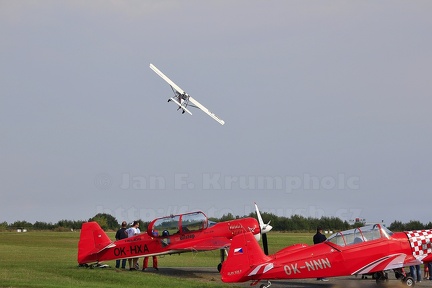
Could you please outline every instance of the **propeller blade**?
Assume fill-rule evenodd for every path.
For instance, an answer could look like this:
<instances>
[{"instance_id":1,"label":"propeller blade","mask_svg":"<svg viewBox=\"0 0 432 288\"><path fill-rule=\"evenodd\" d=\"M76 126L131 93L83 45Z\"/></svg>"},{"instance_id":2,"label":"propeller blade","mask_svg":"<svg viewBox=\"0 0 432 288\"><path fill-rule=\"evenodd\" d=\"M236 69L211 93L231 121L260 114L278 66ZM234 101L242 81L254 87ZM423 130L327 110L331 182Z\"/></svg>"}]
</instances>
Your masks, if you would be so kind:
<instances>
[{"instance_id":1,"label":"propeller blade","mask_svg":"<svg viewBox=\"0 0 432 288\"><path fill-rule=\"evenodd\" d=\"M263 247L264 253L265 255L269 255L268 249L267 234L263 234L262 237L263 243Z\"/></svg>"},{"instance_id":2,"label":"propeller blade","mask_svg":"<svg viewBox=\"0 0 432 288\"><path fill-rule=\"evenodd\" d=\"M257 205L255 202L255 207L257 216L261 231L261 234L264 234L268 232L272 229L272 226L270 224L270 220L266 225L263 221Z\"/></svg>"},{"instance_id":3,"label":"propeller blade","mask_svg":"<svg viewBox=\"0 0 432 288\"><path fill-rule=\"evenodd\" d=\"M258 220L260 227L260 234L262 235L262 239L264 254L267 255L268 255L268 246L267 235L266 233L270 231L272 228L271 224L270 226L270 220L266 225L263 220L260 212L256 203L255 202L255 207Z\"/></svg>"}]
</instances>

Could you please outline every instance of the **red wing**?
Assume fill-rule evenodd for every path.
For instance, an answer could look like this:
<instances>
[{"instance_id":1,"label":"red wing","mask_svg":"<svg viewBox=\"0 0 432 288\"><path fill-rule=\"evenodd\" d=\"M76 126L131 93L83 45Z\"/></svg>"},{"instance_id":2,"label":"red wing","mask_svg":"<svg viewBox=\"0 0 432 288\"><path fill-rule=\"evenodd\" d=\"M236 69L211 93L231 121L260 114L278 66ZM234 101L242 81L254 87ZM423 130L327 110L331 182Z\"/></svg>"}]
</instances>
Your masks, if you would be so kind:
<instances>
[{"instance_id":1,"label":"red wing","mask_svg":"<svg viewBox=\"0 0 432 288\"><path fill-rule=\"evenodd\" d=\"M184 242L170 245L170 249L173 250L204 251L220 249L230 246L231 242L231 241L224 237L215 237L211 238L196 240L185 240Z\"/></svg>"},{"instance_id":2,"label":"red wing","mask_svg":"<svg viewBox=\"0 0 432 288\"><path fill-rule=\"evenodd\" d=\"M382 271L392 269L399 268L404 266L406 262L407 255L403 253L399 253L397 254L389 255L376 260L372 262L358 270L352 273L353 275L356 274L364 274L378 271Z\"/></svg>"}]
</instances>

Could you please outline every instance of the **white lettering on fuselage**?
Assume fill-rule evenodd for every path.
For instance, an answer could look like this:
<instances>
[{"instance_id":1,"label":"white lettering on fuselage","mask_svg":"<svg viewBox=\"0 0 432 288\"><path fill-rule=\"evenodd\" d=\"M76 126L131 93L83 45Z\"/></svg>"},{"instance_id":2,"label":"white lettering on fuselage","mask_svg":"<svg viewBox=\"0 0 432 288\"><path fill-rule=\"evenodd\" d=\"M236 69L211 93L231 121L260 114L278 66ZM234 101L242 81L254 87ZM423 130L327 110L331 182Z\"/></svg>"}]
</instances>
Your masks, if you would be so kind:
<instances>
[{"instance_id":1,"label":"white lettering on fuselage","mask_svg":"<svg viewBox=\"0 0 432 288\"><path fill-rule=\"evenodd\" d=\"M297 267L297 263L293 264L287 265L284 266L284 270L287 275L296 274L297 274L301 273L299 269Z\"/></svg>"},{"instance_id":2,"label":"white lettering on fuselage","mask_svg":"<svg viewBox=\"0 0 432 288\"><path fill-rule=\"evenodd\" d=\"M302 269L307 269L307 271L311 271L322 270L327 268L331 268L331 264L327 257L323 259L321 259L306 261L305 260L304 265L300 266L296 263L287 265L284 265L284 270L287 275L300 274Z\"/></svg>"},{"instance_id":3,"label":"white lettering on fuselage","mask_svg":"<svg viewBox=\"0 0 432 288\"><path fill-rule=\"evenodd\" d=\"M242 229L243 228L242 225L238 224L234 225L228 227L230 231L231 230Z\"/></svg>"}]
</instances>

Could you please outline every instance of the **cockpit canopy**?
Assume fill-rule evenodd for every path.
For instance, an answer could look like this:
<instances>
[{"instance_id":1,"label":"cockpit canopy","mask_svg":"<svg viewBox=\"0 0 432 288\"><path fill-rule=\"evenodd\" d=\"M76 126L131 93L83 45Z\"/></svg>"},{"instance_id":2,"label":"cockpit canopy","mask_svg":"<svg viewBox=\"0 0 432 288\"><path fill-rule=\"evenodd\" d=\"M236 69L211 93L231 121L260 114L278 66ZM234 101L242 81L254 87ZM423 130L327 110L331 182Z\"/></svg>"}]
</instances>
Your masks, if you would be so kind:
<instances>
[{"instance_id":1,"label":"cockpit canopy","mask_svg":"<svg viewBox=\"0 0 432 288\"><path fill-rule=\"evenodd\" d=\"M198 231L206 229L208 226L208 220L206 215L202 211L193 212L179 215L173 215L155 219L149 225L147 231L148 234L153 237L166 237L178 233L185 233Z\"/></svg>"},{"instance_id":2,"label":"cockpit canopy","mask_svg":"<svg viewBox=\"0 0 432 288\"><path fill-rule=\"evenodd\" d=\"M343 231L336 233L329 237L326 241L333 243L339 246L346 246L350 245L383 238L387 239L394 233L379 224L374 225L370 225L349 230Z\"/></svg>"}]
</instances>

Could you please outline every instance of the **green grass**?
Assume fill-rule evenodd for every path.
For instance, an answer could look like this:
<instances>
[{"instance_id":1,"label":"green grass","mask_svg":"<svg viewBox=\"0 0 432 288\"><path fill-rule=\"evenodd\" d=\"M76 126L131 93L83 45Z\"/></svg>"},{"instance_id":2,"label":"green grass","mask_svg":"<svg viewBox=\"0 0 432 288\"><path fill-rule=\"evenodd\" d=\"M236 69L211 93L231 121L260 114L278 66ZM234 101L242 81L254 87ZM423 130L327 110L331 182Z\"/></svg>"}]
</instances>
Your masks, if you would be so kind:
<instances>
[{"instance_id":1,"label":"green grass","mask_svg":"<svg viewBox=\"0 0 432 288\"><path fill-rule=\"evenodd\" d=\"M159 275L155 273L146 273L119 271L113 268L101 269L90 269L77 266L77 247L79 236L79 232L29 232L25 233L7 232L0 232L0 287L121 287L233 287L222 283L219 279L197 279L183 278ZM179 255L169 255L159 258L159 267L212 267L216 267L220 260L219 250L199 253L186 253ZM312 234L292 233L270 233L268 238L270 251L272 253L286 246L296 243L311 243ZM115 261L108 261L103 263L115 267ZM113 239L114 233L109 233L110 238Z\"/></svg>"}]
</instances>

